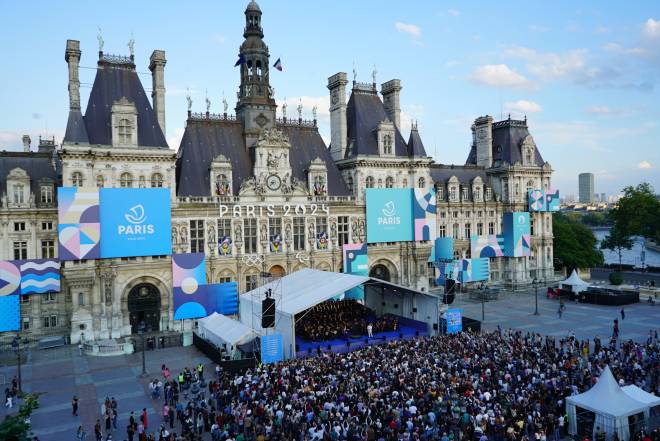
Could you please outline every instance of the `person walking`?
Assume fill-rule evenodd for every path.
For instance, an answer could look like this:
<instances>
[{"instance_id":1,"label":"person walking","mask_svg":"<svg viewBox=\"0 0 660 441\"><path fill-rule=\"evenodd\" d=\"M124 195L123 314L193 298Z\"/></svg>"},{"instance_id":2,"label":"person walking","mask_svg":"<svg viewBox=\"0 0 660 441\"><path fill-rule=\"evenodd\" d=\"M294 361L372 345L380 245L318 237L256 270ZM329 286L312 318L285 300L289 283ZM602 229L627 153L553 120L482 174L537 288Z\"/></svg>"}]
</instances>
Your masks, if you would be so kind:
<instances>
[{"instance_id":1,"label":"person walking","mask_svg":"<svg viewBox=\"0 0 660 441\"><path fill-rule=\"evenodd\" d=\"M79 402L78 397L74 395L72 399L72 415L74 416L78 416L78 412Z\"/></svg>"},{"instance_id":2,"label":"person walking","mask_svg":"<svg viewBox=\"0 0 660 441\"><path fill-rule=\"evenodd\" d=\"M618 319L614 319L613 330L613 337L615 340L618 339L619 333L619 324Z\"/></svg>"},{"instance_id":3,"label":"person walking","mask_svg":"<svg viewBox=\"0 0 660 441\"><path fill-rule=\"evenodd\" d=\"M148 419L146 407L145 409L144 407L141 415L140 420L143 426L145 431L148 430Z\"/></svg>"},{"instance_id":4,"label":"person walking","mask_svg":"<svg viewBox=\"0 0 660 441\"><path fill-rule=\"evenodd\" d=\"M77 431L76 436L76 440L79 441L85 441L86 439L86 435L87 435L82 426L83 425L79 425Z\"/></svg>"},{"instance_id":5,"label":"person walking","mask_svg":"<svg viewBox=\"0 0 660 441\"><path fill-rule=\"evenodd\" d=\"M558 308L557 315L558 313L558 318L561 319L562 317L563 310L562 309L562 305L560 304Z\"/></svg>"},{"instance_id":6,"label":"person walking","mask_svg":"<svg viewBox=\"0 0 660 441\"><path fill-rule=\"evenodd\" d=\"M624 320L625 320L625 312L623 306L620 311L621 319Z\"/></svg>"},{"instance_id":7,"label":"person walking","mask_svg":"<svg viewBox=\"0 0 660 441\"><path fill-rule=\"evenodd\" d=\"M94 429L95 437L96 441L102 441L102 435L101 428L101 424L99 419L97 419L95 424Z\"/></svg>"}]
</instances>

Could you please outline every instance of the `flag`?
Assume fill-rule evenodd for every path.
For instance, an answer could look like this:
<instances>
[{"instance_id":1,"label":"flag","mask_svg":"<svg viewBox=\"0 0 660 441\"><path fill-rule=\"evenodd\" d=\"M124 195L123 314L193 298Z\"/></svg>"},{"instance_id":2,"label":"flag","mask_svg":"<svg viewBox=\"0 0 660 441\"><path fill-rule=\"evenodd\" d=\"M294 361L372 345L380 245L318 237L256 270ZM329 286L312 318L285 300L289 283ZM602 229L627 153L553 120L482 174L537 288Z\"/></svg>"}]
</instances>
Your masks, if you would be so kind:
<instances>
[{"instance_id":1,"label":"flag","mask_svg":"<svg viewBox=\"0 0 660 441\"><path fill-rule=\"evenodd\" d=\"M280 58L278 58L274 64L273 67L278 70L281 71L283 70L282 64Z\"/></svg>"},{"instance_id":2,"label":"flag","mask_svg":"<svg viewBox=\"0 0 660 441\"><path fill-rule=\"evenodd\" d=\"M244 56L243 54L239 54L239 57L234 66L235 67L240 65L245 64L246 61Z\"/></svg>"}]
</instances>

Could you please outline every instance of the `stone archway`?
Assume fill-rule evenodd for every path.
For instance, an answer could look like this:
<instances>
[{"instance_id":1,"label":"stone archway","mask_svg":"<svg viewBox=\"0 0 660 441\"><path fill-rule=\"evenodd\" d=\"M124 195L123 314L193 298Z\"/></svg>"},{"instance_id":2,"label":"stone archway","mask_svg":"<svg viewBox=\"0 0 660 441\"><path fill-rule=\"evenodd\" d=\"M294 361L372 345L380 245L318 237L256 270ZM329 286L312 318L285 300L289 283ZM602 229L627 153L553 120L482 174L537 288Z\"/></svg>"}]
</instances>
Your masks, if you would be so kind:
<instances>
[{"instance_id":1,"label":"stone archway","mask_svg":"<svg viewBox=\"0 0 660 441\"><path fill-rule=\"evenodd\" d=\"M274 265L270 268L269 272L271 276L277 278L282 277L286 275L286 272L284 268L280 265Z\"/></svg>"},{"instance_id":2,"label":"stone archway","mask_svg":"<svg viewBox=\"0 0 660 441\"><path fill-rule=\"evenodd\" d=\"M397 282L398 276L397 269L391 261L384 259L379 259L372 265L369 272L369 276L377 278L385 281L392 282Z\"/></svg>"},{"instance_id":3,"label":"stone archway","mask_svg":"<svg viewBox=\"0 0 660 441\"><path fill-rule=\"evenodd\" d=\"M157 293L158 299L157 323L152 324L152 331L165 331L174 330L173 325L172 294L171 289L166 282L156 275L143 275L130 280L124 285L121 296L122 328L122 335L129 335L135 332L137 328L134 328L135 317L132 317L131 309L129 309L129 296L137 294L139 297L139 287L143 285L148 285L154 288L153 293Z\"/></svg>"},{"instance_id":4,"label":"stone archway","mask_svg":"<svg viewBox=\"0 0 660 441\"><path fill-rule=\"evenodd\" d=\"M141 322L144 322L147 331L160 331L161 294L157 287L150 283L139 283L130 289L127 299L127 305L131 330L133 334L137 333Z\"/></svg>"}]
</instances>

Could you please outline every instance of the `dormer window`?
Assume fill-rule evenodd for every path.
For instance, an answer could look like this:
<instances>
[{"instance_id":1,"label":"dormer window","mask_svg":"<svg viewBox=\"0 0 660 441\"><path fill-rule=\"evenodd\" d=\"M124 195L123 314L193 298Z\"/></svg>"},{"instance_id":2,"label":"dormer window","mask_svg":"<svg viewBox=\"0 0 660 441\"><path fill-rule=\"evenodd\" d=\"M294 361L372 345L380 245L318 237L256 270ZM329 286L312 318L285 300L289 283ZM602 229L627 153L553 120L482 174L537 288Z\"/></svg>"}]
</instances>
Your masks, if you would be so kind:
<instances>
[{"instance_id":1,"label":"dormer window","mask_svg":"<svg viewBox=\"0 0 660 441\"><path fill-rule=\"evenodd\" d=\"M230 193L229 182L228 177L224 174L220 174L216 176L216 180L215 184L216 188L216 195L221 196L225 196Z\"/></svg>"},{"instance_id":2,"label":"dormer window","mask_svg":"<svg viewBox=\"0 0 660 441\"><path fill-rule=\"evenodd\" d=\"M481 187L477 187L479 186L473 188L473 199L476 201L480 201L481 199Z\"/></svg>"},{"instance_id":3,"label":"dormer window","mask_svg":"<svg viewBox=\"0 0 660 441\"><path fill-rule=\"evenodd\" d=\"M131 174L126 172L121 174L120 179L120 187L123 188L132 188L133 186L133 178Z\"/></svg>"},{"instance_id":4,"label":"dormer window","mask_svg":"<svg viewBox=\"0 0 660 441\"><path fill-rule=\"evenodd\" d=\"M118 127L119 143L122 144L130 144L132 136L132 129L131 124L129 120L125 118L120 120Z\"/></svg>"},{"instance_id":5,"label":"dormer window","mask_svg":"<svg viewBox=\"0 0 660 441\"><path fill-rule=\"evenodd\" d=\"M449 200L451 201L455 201L457 198L457 189L455 186L451 186L449 189Z\"/></svg>"},{"instance_id":6,"label":"dormer window","mask_svg":"<svg viewBox=\"0 0 660 441\"><path fill-rule=\"evenodd\" d=\"M80 172L73 172L71 176L71 183L73 187L83 187L84 183L84 179L82 173Z\"/></svg>"},{"instance_id":7,"label":"dormer window","mask_svg":"<svg viewBox=\"0 0 660 441\"><path fill-rule=\"evenodd\" d=\"M40 200L41 204L52 204L53 202L53 187L50 185L42 185L40 188Z\"/></svg>"},{"instance_id":8,"label":"dormer window","mask_svg":"<svg viewBox=\"0 0 660 441\"><path fill-rule=\"evenodd\" d=\"M532 136L528 134L522 141L520 146L522 155L523 165L526 166L531 166L535 165L535 153L536 145L534 140Z\"/></svg>"},{"instance_id":9,"label":"dormer window","mask_svg":"<svg viewBox=\"0 0 660 441\"><path fill-rule=\"evenodd\" d=\"M25 199L24 194L24 185L20 184L14 184L13 189L13 202L16 204L23 204Z\"/></svg>"},{"instance_id":10,"label":"dormer window","mask_svg":"<svg viewBox=\"0 0 660 441\"><path fill-rule=\"evenodd\" d=\"M114 102L111 109L112 143L113 147L137 147L138 142L137 129L137 111L134 103L129 101L126 97L122 98Z\"/></svg>"},{"instance_id":11,"label":"dormer window","mask_svg":"<svg viewBox=\"0 0 660 441\"><path fill-rule=\"evenodd\" d=\"M314 177L314 179L313 190L315 195L319 196L327 194L326 193L326 184L325 179L322 175L318 175Z\"/></svg>"},{"instance_id":12,"label":"dormer window","mask_svg":"<svg viewBox=\"0 0 660 441\"><path fill-rule=\"evenodd\" d=\"M387 134L383 136L383 150L384 154L388 155L392 154L392 139L391 135Z\"/></svg>"}]
</instances>

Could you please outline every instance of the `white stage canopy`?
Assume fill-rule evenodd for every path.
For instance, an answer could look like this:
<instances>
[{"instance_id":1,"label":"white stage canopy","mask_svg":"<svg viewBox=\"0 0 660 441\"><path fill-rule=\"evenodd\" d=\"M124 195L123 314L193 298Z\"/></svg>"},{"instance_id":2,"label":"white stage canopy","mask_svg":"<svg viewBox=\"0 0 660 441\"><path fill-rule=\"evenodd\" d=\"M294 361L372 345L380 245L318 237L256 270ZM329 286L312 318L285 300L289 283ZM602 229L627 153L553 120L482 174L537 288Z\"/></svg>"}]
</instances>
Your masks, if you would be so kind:
<instances>
[{"instance_id":1,"label":"white stage canopy","mask_svg":"<svg viewBox=\"0 0 660 441\"><path fill-rule=\"evenodd\" d=\"M617 432L620 440L625 441L630 440L628 417L640 413L648 414L649 405L631 397L618 385L609 367L607 365L596 384L589 390L581 394L567 397L566 404L569 422L569 434L577 434L577 407L591 411L596 415L594 426L594 435L597 427L605 431L610 440L613 432Z\"/></svg>"},{"instance_id":2,"label":"white stage canopy","mask_svg":"<svg viewBox=\"0 0 660 441\"><path fill-rule=\"evenodd\" d=\"M634 385L628 385L621 388L627 395L636 400L646 404L651 407L660 406L660 398L653 394L645 391L642 389Z\"/></svg>"},{"instance_id":3,"label":"white stage canopy","mask_svg":"<svg viewBox=\"0 0 660 441\"><path fill-rule=\"evenodd\" d=\"M576 270L574 269L570 276L565 280L560 283L561 287L568 286L574 293L578 293L586 290L589 285L589 283L583 281L578 275Z\"/></svg>"},{"instance_id":4,"label":"white stage canopy","mask_svg":"<svg viewBox=\"0 0 660 441\"><path fill-rule=\"evenodd\" d=\"M227 344L227 351L230 352L231 350L230 346L236 346L248 343L259 335L250 327L238 321L214 312L213 314L198 321L199 327L199 334L204 338L219 346Z\"/></svg>"}]
</instances>

